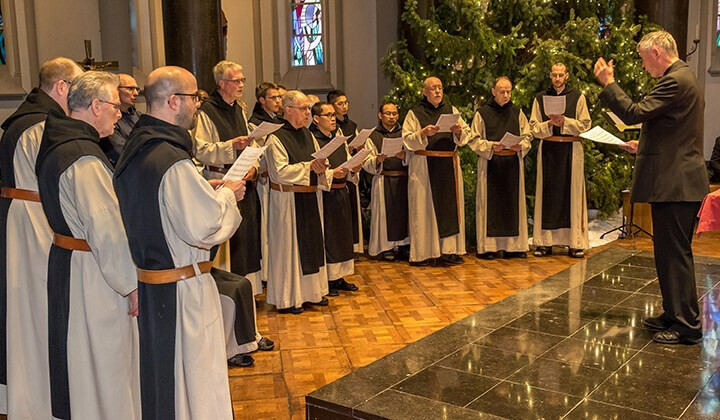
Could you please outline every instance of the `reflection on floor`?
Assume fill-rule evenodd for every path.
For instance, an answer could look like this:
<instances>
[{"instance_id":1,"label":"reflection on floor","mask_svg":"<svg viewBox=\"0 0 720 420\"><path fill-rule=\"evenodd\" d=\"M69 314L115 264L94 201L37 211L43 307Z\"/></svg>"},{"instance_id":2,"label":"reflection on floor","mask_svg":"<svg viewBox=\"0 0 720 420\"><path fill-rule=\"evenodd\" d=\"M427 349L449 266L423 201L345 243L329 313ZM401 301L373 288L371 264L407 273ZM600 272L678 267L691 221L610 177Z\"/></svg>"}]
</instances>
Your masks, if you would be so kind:
<instances>
[{"instance_id":1,"label":"reflection on floor","mask_svg":"<svg viewBox=\"0 0 720 420\"><path fill-rule=\"evenodd\" d=\"M483 412L487 418L634 418L674 418L693 419L720 418L720 350L718 346L720 313L720 259L696 257L697 290L703 314L704 339L700 346L664 346L652 342L652 334L641 327L642 318L658 315L663 309L651 253L611 247L537 284L413 343L308 395L308 419L364 418L477 418Z\"/></svg>"}]
</instances>

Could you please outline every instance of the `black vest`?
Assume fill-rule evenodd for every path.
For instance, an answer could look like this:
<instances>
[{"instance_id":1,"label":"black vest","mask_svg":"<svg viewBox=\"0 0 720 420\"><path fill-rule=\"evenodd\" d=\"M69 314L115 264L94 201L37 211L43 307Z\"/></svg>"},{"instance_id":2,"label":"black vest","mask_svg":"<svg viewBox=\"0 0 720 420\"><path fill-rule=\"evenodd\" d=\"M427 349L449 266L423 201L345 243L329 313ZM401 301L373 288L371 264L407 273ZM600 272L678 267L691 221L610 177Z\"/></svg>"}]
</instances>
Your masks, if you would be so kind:
<instances>
[{"instance_id":1,"label":"black vest","mask_svg":"<svg viewBox=\"0 0 720 420\"><path fill-rule=\"evenodd\" d=\"M408 237L408 176L385 176L383 182L384 190L383 192L386 215L386 229L388 241L402 241ZM371 140L375 146L379 153L382 149L383 138L398 138L402 136L402 127L398 124L391 130L386 130L380 122L370 136ZM383 171L401 171L407 173L408 167L403 165L402 160L395 157L386 157L382 164Z\"/></svg>"},{"instance_id":2,"label":"black vest","mask_svg":"<svg viewBox=\"0 0 720 420\"><path fill-rule=\"evenodd\" d=\"M253 109L252 115L249 122L257 126L259 126L262 122L279 123L278 117L272 117L264 110L259 102L256 103Z\"/></svg>"}]
</instances>

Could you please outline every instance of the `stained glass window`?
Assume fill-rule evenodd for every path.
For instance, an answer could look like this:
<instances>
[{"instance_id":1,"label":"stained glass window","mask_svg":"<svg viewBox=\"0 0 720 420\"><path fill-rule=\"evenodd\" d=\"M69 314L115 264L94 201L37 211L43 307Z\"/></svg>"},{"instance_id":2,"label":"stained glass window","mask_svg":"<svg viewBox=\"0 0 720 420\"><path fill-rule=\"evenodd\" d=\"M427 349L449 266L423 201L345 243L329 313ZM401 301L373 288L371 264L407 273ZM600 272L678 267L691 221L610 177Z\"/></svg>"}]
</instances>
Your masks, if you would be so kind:
<instances>
[{"instance_id":1,"label":"stained glass window","mask_svg":"<svg viewBox=\"0 0 720 420\"><path fill-rule=\"evenodd\" d=\"M324 61L323 35L322 30L323 23L322 18L322 6L320 0L291 0L292 39L291 43L292 63L293 66L305 66L322 65Z\"/></svg>"},{"instance_id":2,"label":"stained glass window","mask_svg":"<svg viewBox=\"0 0 720 420\"><path fill-rule=\"evenodd\" d=\"M716 46L720 47L720 2L718 2L717 24L717 29Z\"/></svg>"},{"instance_id":3,"label":"stained glass window","mask_svg":"<svg viewBox=\"0 0 720 420\"><path fill-rule=\"evenodd\" d=\"M4 27L4 23L2 14L2 10L0 8L0 64L6 64L6 57L5 42Z\"/></svg>"}]
</instances>

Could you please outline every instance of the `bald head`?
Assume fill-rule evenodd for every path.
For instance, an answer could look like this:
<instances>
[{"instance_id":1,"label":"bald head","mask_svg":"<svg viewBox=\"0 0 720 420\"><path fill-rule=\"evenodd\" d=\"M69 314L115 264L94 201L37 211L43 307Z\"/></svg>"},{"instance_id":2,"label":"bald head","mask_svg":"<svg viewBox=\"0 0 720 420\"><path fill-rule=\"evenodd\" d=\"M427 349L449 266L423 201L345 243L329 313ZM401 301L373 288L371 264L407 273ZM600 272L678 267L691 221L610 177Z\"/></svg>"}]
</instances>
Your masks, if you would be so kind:
<instances>
[{"instance_id":1,"label":"bald head","mask_svg":"<svg viewBox=\"0 0 720 420\"><path fill-rule=\"evenodd\" d=\"M137 98L140 90L136 80L131 75L122 73L118 74L119 82L120 80L118 89L121 106L121 110L127 113L130 107L135 107Z\"/></svg>"},{"instance_id":2,"label":"bald head","mask_svg":"<svg viewBox=\"0 0 720 420\"><path fill-rule=\"evenodd\" d=\"M432 76L425 79L423 83L423 94L432 105L436 107L442 102L443 98L443 86L441 80L436 77Z\"/></svg>"},{"instance_id":3,"label":"bald head","mask_svg":"<svg viewBox=\"0 0 720 420\"><path fill-rule=\"evenodd\" d=\"M509 102L511 98L512 88L512 84L509 78L505 76L499 76L495 81L494 87L492 89L492 94L497 104L503 106Z\"/></svg>"},{"instance_id":4,"label":"bald head","mask_svg":"<svg viewBox=\"0 0 720 420\"><path fill-rule=\"evenodd\" d=\"M70 83L79 75L83 73L83 71L81 67L71 59L64 57L57 57L45 62L41 67L39 76L40 80L40 88L47 93L51 91L56 83L60 81L65 81Z\"/></svg>"},{"instance_id":5,"label":"bald head","mask_svg":"<svg viewBox=\"0 0 720 420\"><path fill-rule=\"evenodd\" d=\"M148 114L154 117L179 126L186 129L193 129L197 119L197 111L200 105L199 99L194 95L198 93L196 80L192 73L180 67L172 66L166 66L153 70L147 77L144 90L148 108Z\"/></svg>"}]
</instances>

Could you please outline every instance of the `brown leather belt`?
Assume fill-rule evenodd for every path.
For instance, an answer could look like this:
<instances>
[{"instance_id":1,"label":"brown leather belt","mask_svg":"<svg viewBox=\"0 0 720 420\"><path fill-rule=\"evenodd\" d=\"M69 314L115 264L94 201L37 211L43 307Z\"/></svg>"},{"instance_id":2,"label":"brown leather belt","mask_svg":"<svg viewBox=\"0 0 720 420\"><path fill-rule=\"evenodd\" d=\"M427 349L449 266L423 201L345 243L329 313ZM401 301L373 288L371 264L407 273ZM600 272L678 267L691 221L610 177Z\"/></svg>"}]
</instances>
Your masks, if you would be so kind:
<instances>
[{"instance_id":1,"label":"brown leather belt","mask_svg":"<svg viewBox=\"0 0 720 420\"><path fill-rule=\"evenodd\" d=\"M583 140L581 137L573 136L550 136L546 138L541 140L551 141L554 142L580 142Z\"/></svg>"},{"instance_id":2,"label":"brown leather belt","mask_svg":"<svg viewBox=\"0 0 720 420\"><path fill-rule=\"evenodd\" d=\"M408 176L408 172L404 171L381 171L380 175L392 177L404 177Z\"/></svg>"},{"instance_id":3,"label":"brown leather belt","mask_svg":"<svg viewBox=\"0 0 720 420\"><path fill-rule=\"evenodd\" d=\"M22 189L3 187L0 191L0 197L4 198L17 199L27 201L37 202L41 202L40 198L39 193L34 191Z\"/></svg>"},{"instance_id":4,"label":"brown leather belt","mask_svg":"<svg viewBox=\"0 0 720 420\"><path fill-rule=\"evenodd\" d=\"M494 151L493 154L495 156L512 156L517 154L517 152L512 150L503 150L499 151Z\"/></svg>"},{"instance_id":5,"label":"brown leather belt","mask_svg":"<svg viewBox=\"0 0 720 420\"><path fill-rule=\"evenodd\" d=\"M136 270L139 281L148 284L164 284L173 283L188 279L196 276L194 265L188 265L183 267L173 269L157 270L145 270L138 268ZM212 267L212 262L208 261L196 263L200 274L209 273Z\"/></svg>"},{"instance_id":6,"label":"brown leather belt","mask_svg":"<svg viewBox=\"0 0 720 420\"><path fill-rule=\"evenodd\" d=\"M305 186L289 185L285 185L277 184L271 181L270 184L271 189L283 192L309 193L317 191L317 186Z\"/></svg>"},{"instance_id":7,"label":"brown leather belt","mask_svg":"<svg viewBox=\"0 0 720 420\"><path fill-rule=\"evenodd\" d=\"M53 244L61 248L69 250L89 252L92 250L86 240L62 235L54 232Z\"/></svg>"},{"instance_id":8,"label":"brown leather belt","mask_svg":"<svg viewBox=\"0 0 720 420\"><path fill-rule=\"evenodd\" d=\"M458 151L446 151L418 150L413 152L414 154L422 156L435 157L446 157L451 158L456 156L457 152Z\"/></svg>"},{"instance_id":9,"label":"brown leather belt","mask_svg":"<svg viewBox=\"0 0 720 420\"><path fill-rule=\"evenodd\" d=\"M206 167L208 171L217 173L226 174L228 171L228 169L224 167L220 167L207 165Z\"/></svg>"},{"instance_id":10,"label":"brown leather belt","mask_svg":"<svg viewBox=\"0 0 720 420\"><path fill-rule=\"evenodd\" d=\"M332 189L341 189L346 187L347 183L345 182L341 183L332 183L331 186Z\"/></svg>"}]
</instances>

